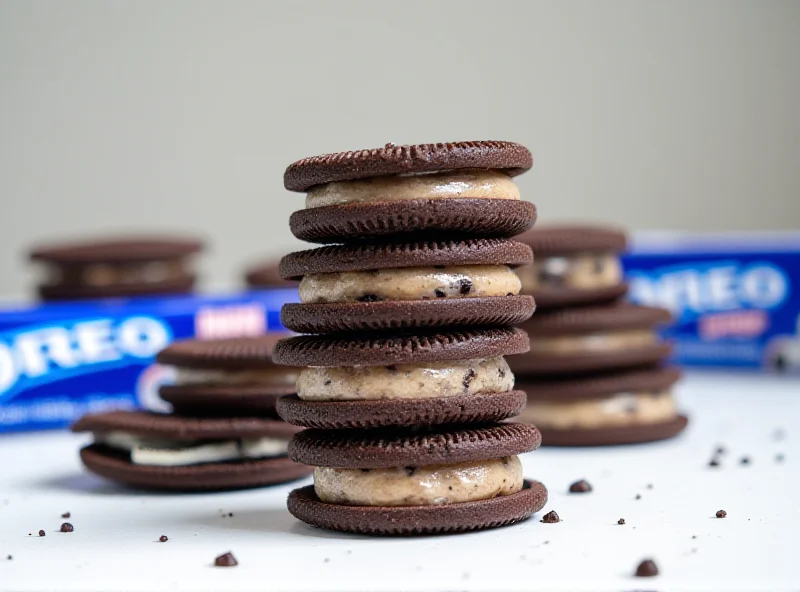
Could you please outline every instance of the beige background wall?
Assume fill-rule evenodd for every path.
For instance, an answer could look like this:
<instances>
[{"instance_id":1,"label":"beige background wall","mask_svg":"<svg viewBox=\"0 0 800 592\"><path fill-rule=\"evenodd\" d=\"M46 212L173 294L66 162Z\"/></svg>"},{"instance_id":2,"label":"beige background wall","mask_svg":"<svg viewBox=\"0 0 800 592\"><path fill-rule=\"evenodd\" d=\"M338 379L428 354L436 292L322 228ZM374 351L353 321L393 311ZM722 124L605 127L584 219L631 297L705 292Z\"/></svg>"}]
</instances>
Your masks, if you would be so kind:
<instances>
[{"instance_id":1,"label":"beige background wall","mask_svg":"<svg viewBox=\"0 0 800 592\"><path fill-rule=\"evenodd\" d=\"M242 265L263 254L284 252L300 245L288 232L287 218L303 199L282 189L283 168L297 158L328 151L452 139L509 139L527 144L535 155L534 170L518 180L525 196L539 205L541 221L569 218L609 220L637 228L736 229L800 228L800 2L707 0L603 2L345 0L288 2L204 1L0 1L0 295L23 295L32 279L22 253L33 242L113 229L175 229L206 234L214 245L204 262L208 286L233 287Z\"/></svg>"}]
</instances>

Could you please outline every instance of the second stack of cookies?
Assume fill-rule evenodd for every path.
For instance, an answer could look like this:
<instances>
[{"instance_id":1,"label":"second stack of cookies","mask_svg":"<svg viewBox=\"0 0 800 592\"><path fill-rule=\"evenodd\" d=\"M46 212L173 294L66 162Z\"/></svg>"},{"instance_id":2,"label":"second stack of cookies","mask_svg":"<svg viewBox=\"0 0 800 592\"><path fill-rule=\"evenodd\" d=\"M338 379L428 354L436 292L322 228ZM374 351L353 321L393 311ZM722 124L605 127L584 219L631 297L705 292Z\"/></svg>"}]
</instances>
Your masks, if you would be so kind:
<instances>
[{"instance_id":1,"label":"second stack of cookies","mask_svg":"<svg viewBox=\"0 0 800 592\"><path fill-rule=\"evenodd\" d=\"M677 369L663 367L672 349L658 337L657 328L672 318L666 309L633 305L624 300L627 291L620 256L627 246L627 235L618 229L593 226L550 226L529 231L519 238L533 248L535 264L518 269L524 292L535 295L538 307L536 316L521 325L530 334L531 346L529 353L511 357L508 362L528 396L528 404L522 418L535 424L542 430L544 444L574 446L624 444L671 438L685 428L688 419L677 412L671 389L681 376Z\"/></svg>"},{"instance_id":2,"label":"second stack of cookies","mask_svg":"<svg viewBox=\"0 0 800 592\"><path fill-rule=\"evenodd\" d=\"M527 335L511 326L529 318L535 309L532 297L519 295L521 284L511 268L532 262L530 247L509 238L529 228L536 218L534 205L521 201L513 177L529 169L533 159L526 148L509 142L465 142L400 146L319 156L298 161L287 169L284 179L287 190L307 192L306 209L294 213L289 224L296 237L313 242L338 244L290 254L281 261L281 276L300 281L300 303L285 305L281 317L287 329L312 335L294 337L277 344L276 362L303 366L295 395L280 399L277 410L286 421L308 428L290 443L290 457L316 467L314 485L292 492L288 508L298 519L321 528L373 534L409 534L468 531L521 521L543 507L548 493L541 483L523 480L519 454L538 448L541 436L535 426L499 422L520 413L525 394L514 390L514 378L503 356L528 351Z\"/></svg>"}]
</instances>

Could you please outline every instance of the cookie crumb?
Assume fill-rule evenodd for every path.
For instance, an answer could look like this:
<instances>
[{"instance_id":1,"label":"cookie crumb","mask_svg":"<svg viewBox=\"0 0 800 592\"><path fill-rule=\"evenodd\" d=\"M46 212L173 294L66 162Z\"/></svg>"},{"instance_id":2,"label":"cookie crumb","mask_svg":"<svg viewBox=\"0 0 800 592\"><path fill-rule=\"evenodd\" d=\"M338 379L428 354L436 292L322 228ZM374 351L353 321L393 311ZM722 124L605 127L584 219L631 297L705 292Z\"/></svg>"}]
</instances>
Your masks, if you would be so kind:
<instances>
[{"instance_id":1,"label":"cookie crumb","mask_svg":"<svg viewBox=\"0 0 800 592\"><path fill-rule=\"evenodd\" d=\"M775 457L775 462L780 463L782 463L785 459L785 458L784 454L780 453L777 453Z\"/></svg>"},{"instance_id":2,"label":"cookie crumb","mask_svg":"<svg viewBox=\"0 0 800 592\"><path fill-rule=\"evenodd\" d=\"M778 441L782 441L785 437L785 432L783 429L779 428L778 429L777 428L773 434L773 436L774 440Z\"/></svg>"},{"instance_id":3,"label":"cookie crumb","mask_svg":"<svg viewBox=\"0 0 800 592\"><path fill-rule=\"evenodd\" d=\"M13 556L9 554L7 557L7 560L13 560Z\"/></svg>"},{"instance_id":4,"label":"cookie crumb","mask_svg":"<svg viewBox=\"0 0 800 592\"><path fill-rule=\"evenodd\" d=\"M740 464L743 465L749 465L750 463L751 462L749 457L747 456L743 456L740 460Z\"/></svg>"},{"instance_id":5,"label":"cookie crumb","mask_svg":"<svg viewBox=\"0 0 800 592\"><path fill-rule=\"evenodd\" d=\"M716 467L720 466L720 462L718 458L714 457L708 462L708 467Z\"/></svg>"},{"instance_id":6,"label":"cookie crumb","mask_svg":"<svg viewBox=\"0 0 800 592\"><path fill-rule=\"evenodd\" d=\"M575 482L570 485L569 490L570 493L584 493L592 491L592 487L586 480L582 479Z\"/></svg>"},{"instance_id":7,"label":"cookie crumb","mask_svg":"<svg viewBox=\"0 0 800 592\"><path fill-rule=\"evenodd\" d=\"M648 483L650 484L646 484L648 485L646 486L648 490L652 490L654 487L655 486L651 483Z\"/></svg>"},{"instance_id":8,"label":"cookie crumb","mask_svg":"<svg viewBox=\"0 0 800 592\"><path fill-rule=\"evenodd\" d=\"M658 575L659 571L658 567L652 559L644 559L637 567L635 573L635 577L653 577Z\"/></svg>"},{"instance_id":9,"label":"cookie crumb","mask_svg":"<svg viewBox=\"0 0 800 592\"><path fill-rule=\"evenodd\" d=\"M724 510L718 510L716 513L716 517L719 518L724 518L727 516L727 512Z\"/></svg>"},{"instance_id":10,"label":"cookie crumb","mask_svg":"<svg viewBox=\"0 0 800 592\"><path fill-rule=\"evenodd\" d=\"M545 523L557 523L561 521L559 515L554 511L550 511L543 516L540 522Z\"/></svg>"},{"instance_id":11,"label":"cookie crumb","mask_svg":"<svg viewBox=\"0 0 800 592\"><path fill-rule=\"evenodd\" d=\"M693 539L697 539L697 535L692 535L691 539L692 538Z\"/></svg>"},{"instance_id":12,"label":"cookie crumb","mask_svg":"<svg viewBox=\"0 0 800 592\"><path fill-rule=\"evenodd\" d=\"M624 525L626 522L624 518L620 518L617 523L619 525Z\"/></svg>"},{"instance_id":13,"label":"cookie crumb","mask_svg":"<svg viewBox=\"0 0 800 592\"><path fill-rule=\"evenodd\" d=\"M38 536L41 537L47 536L44 530L39 530L38 532Z\"/></svg>"},{"instance_id":14,"label":"cookie crumb","mask_svg":"<svg viewBox=\"0 0 800 592\"><path fill-rule=\"evenodd\" d=\"M226 553L215 558L214 565L220 567L227 567L234 566L238 565L238 562L230 551Z\"/></svg>"},{"instance_id":15,"label":"cookie crumb","mask_svg":"<svg viewBox=\"0 0 800 592\"><path fill-rule=\"evenodd\" d=\"M72 524L68 523L63 523L60 528L60 532L65 533L73 532L74 528Z\"/></svg>"},{"instance_id":16,"label":"cookie crumb","mask_svg":"<svg viewBox=\"0 0 800 592\"><path fill-rule=\"evenodd\" d=\"M715 454L718 455L722 455L726 453L726 450L724 446L720 445L715 449Z\"/></svg>"},{"instance_id":17,"label":"cookie crumb","mask_svg":"<svg viewBox=\"0 0 800 592\"><path fill-rule=\"evenodd\" d=\"M69 519L71 517L71 513L69 511L62 514L61 517L65 519Z\"/></svg>"},{"instance_id":18,"label":"cookie crumb","mask_svg":"<svg viewBox=\"0 0 800 592\"><path fill-rule=\"evenodd\" d=\"M636 494L635 499L636 500L640 500L641 498L641 494Z\"/></svg>"},{"instance_id":19,"label":"cookie crumb","mask_svg":"<svg viewBox=\"0 0 800 592\"><path fill-rule=\"evenodd\" d=\"M228 515L228 517L232 517L234 516L233 512L229 512Z\"/></svg>"},{"instance_id":20,"label":"cookie crumb","mask_svg":"<svg viewBox=\"0 0 800 592\"><path fill-rule=\"evenodd\" d=\"M324 563L328 563L330 562L330 558L327 557L323 559Z\"/></svg>"},{"instance_id":21,"label":"cookie crumb","mask_svg":"<svg viewBox=\"0 0 800 592\"><path fill-rule=\"evenodd\" d=\"M162 535L159 537L159 541L163 543L168 541L169 540L167 536L166 535Z\"/></svg>"}]
</instances>

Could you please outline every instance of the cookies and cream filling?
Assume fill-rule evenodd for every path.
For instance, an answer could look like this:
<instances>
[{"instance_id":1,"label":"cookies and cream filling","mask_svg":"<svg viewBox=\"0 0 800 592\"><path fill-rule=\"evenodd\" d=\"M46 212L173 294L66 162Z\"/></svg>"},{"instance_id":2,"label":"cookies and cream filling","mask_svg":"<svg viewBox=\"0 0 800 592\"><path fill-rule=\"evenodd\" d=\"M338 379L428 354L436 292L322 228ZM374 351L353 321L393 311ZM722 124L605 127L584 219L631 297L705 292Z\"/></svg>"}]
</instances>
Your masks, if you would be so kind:
<instances>
[{"instance_id":1,"label":"cookies and cream filling","mask_svg":"<svg viewBox=\"0 0 800 592\"><path fill-rule=\"evenodd\" d=\"M542 257L535 260L533 264L520 267L516 271L521 280L523 290L528 291L544 287L567 287L579 289L593 289L614 286L620 284L623 280L623 270L618 256L614 253L584 253L571 256L562 256Z\"/></svg>"},{"instance_id":2,"label":"cookies and cream filling","mask_svg":"<svg viewBox=\"0 0 800 592\"><path fill-rule=\"evenodd\" d=\"M314 489L321 501L334 504L361 506L401 506L440 505L489 499L519 492L523 486L522 464L517 456L444 465L371 469L347 469L324 467L316 468L314 474Z\"/></svg>"},{"instance_id":3,"label":"cookies and cream filling","mask_svg":"<svg viewBox=\"0 0 800 592\"><path fill-rule=\"evenodd\" d=\"M530 353L535 354L539 353L549 355L567 355L579 353L604 353L635 349L652 345L659 343L659 338L653 330L641 329L635 329L574 335L544 336L531 335L530 344Z\"/></svg>"},{"instance_id":4,"label":"cookies and cream filling","mask_svg":"<svg viewBox=\"0 0 800 592\"><path fill-rule=\"evenodd\" d=\"M588 429L633 426L660 423L674 419L677 414L676 405L670 390L653 392L640 392L622 393L603 398L572 401L542 401L532 400L531 396L536 394L529 390L529 399L526 407L519 419L534 424L543 429Z\"/></svg>"},{"instance_id":5,"label":"cookies and cream filling","mask_svg":"<svg viewBox=\"0 0 800 592\"><path fill-rule=\"evenodd\" d=\"M505 359L501 356L482 359L434 362L383 366L329 367L309 367L301 370L296 385L299 398L311 401L373 400L382 399L423 399L511 391L514 385L514 377Z\"/></svg>"},{"instance_id":6,"label":"cookies and cream filling","mask_svg":"<svg viewBox=\"0 0 800 592\"><path fill-rule=\"evenodd\" d=\"M333 182L311 188L306 196L306 209L341 204L426 199L471 198L506 199L520 200L519 190L512 178L502 171L492 170L466 169L431 173L376 177L358 180Z\"/></svg>"},{"instance_id":7,"label":"cookies and cream filling","mask_svg":"<svg viewBox=\"0 0 800 592\"><path fill-rule=\"evenodd\" d=\"M46 269L46 284L53 285L67 283L98 287L123 285L159 283L172 280L180 280L186 278L190 272L185 260L160 261L116 264L102 263L73 266L48 265Z\"/></svg>"},{"instance_id":8,"label":"cookies and cream filling","mask_svg":"<svg viewBox=\"0 0 800 592\"><path fill-rule=\"evenodd\" d=\"M520 278L506 265L465 265L441 267L416 267L333 273L309 274L302 279L299 289L300 300L304 303L349 302L371 302L389 300L405 301L448 298L487 297L518 295L521 289Z\"/></svg>"},{"instance_id":9,"label":"cookies and cream filling","mask_svg":"<svg viewBox=\"0 0 800 592\"><path fill-rule=\"evenodd\" d=\"M212 463L258 459L287 455L288 440L265 437L234 440L209 441L187 440L146 437L119 431L103 433L94 433L95 443L131 453L130 458L132 464L155 466L185 466Z\"/></svg>"},{"instance_id":10,"label":"cookies and cream filling","mask_svg":"<svg viewBox=\"0 0 800 592\"><path fill-rule=\"evenodd\" d=\"M248 385L292 386L296 382L300 369L293 367L270 367L259 369L226 369L204 368L187 368L177 367L176 372L175 385Z\"/></svg>"}]
</instances>

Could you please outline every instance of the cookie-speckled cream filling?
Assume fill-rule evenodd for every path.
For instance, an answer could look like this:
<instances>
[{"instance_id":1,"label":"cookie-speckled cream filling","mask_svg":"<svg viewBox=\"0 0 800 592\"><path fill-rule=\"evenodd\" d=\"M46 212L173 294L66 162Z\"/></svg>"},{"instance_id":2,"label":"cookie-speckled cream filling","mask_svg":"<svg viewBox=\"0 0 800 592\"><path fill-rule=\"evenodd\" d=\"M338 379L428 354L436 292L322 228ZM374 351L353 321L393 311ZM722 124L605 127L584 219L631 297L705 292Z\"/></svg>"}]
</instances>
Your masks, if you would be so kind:
<instances>
[{"instance_id":1,"label":"cookie-speckled cream filling","mask_svg":"<svg viewBox=\"0 0 800 592\"><path fill-rule=\"evenodd\" d=\"M190 384L195 385L258 385L262 384L291 386L295 383L301 368L289 367L269 367L271 368L255 369L227 370L219 369L176 368L175 384L180 385Z\"/></svg>"},{"instance_id":2,"label":"cookie-speckled cream filling","mask_svg":"<svg viewBox=\"0 0 800 592\"><path fill-rule=\"evenodd\" d=\"M158 466L182 466L282 456L287 453L288 441L268 437L237 440L217 441L175 440L160 438L145 437L121 431L94 433L95 443L130 452L131 463L139 465Z\"/></svg>"},{"instance_id":3,"label":"cookie-speckled cream filling","mask_svg":"<svg viewBox=\"0 0 800 592\"><path fill-rule=\"evenodd\" d=\"M564 402L546 401L529 401L519 419L536 425L541 428L564 429L578 428L585 429L631 426L664 422L676 418L677 411L671 391L624 393L605 398Z\"/></svg>"},{"instance_id":4,"label":"cookie-speckled cream filling","mask_svg":"<svg viewBox=\"0 0 800 592\"><path fill-rule=\"evenodd\" d=\"M659 341L658 336L652 331L640 329L576 335L551 336L543 337L531 335L530 352L535 353L540 353L552 355L583 353L602 353L629 350L652 345Z\"/></svg>"},{"instance_id":5,"label":"cookie-speckled cream filling","mask_svg":"<svg viewBox=\"0 0 800 592\"><path fill-rule=\"evenodd\" d=\"M400 506L437 505L489 499L500 496L510 495L521 490L523 485L522 467L518 456L447 465L377 469L346 469L319 467L314 471L314 486L317 496L324 502L343 505L368 506Z\"/></svg>"},{"instance_id":6,"label":"cookie-speckled cream filling","mask_svg":"<svg viewBox=\"0 0 800 592\"><path fill-rule=\"evenodd\" d=\"M449 298L506 296L519 294L521 287L520 280L508 266L496 265L471 265L473 266L421 267L371 270L367 271L315 274L306 275L300 283L299 292L301 302L308 303L397 300L401 301Z\"/></svg>"},{"instance_id":7,"label":"cookie-speckled cream filling","mask_svg":"<svg viewBox=\"0 0 800 592\"><path fill-rule=\"evenodd\" d=\"M469 198L520 199L519 191L513 180L505 173L495 170L460 170L426 174L378 177L360 180L333 182L312 188L306 195L306 209L337 204L425 199Z\"/></svg>"},{"instance_id":8,"label":"cookie-speckled cream filling","mask_svg":"<svg viewBox=\"0 0 800 592\"><path fill-rule=\"evenodd\" d=\"M389 366L315 367L304 368L300 373L296 385L299 399L316 401L398 399L423 399L511 391L514 384L514 377L504 358L498 356L486 359L393 365Z\"/></svg>"},{"instance_id":9,"label":"cookie-speckled cream filling","mask_svg":"<svg viewBox=\"0 0 800 592\"><path fill-rule=\"evenodd\" d=\"M581 289L591 289L615 286L622 282L623 273L620 261L617 255L612 253L586 253L568 257L564 256L545 257L535 260L533 264L520 267L516 271L521 280L523 290L528 291L543 287L567 287Z\"/></svg>"}]
</instances>

